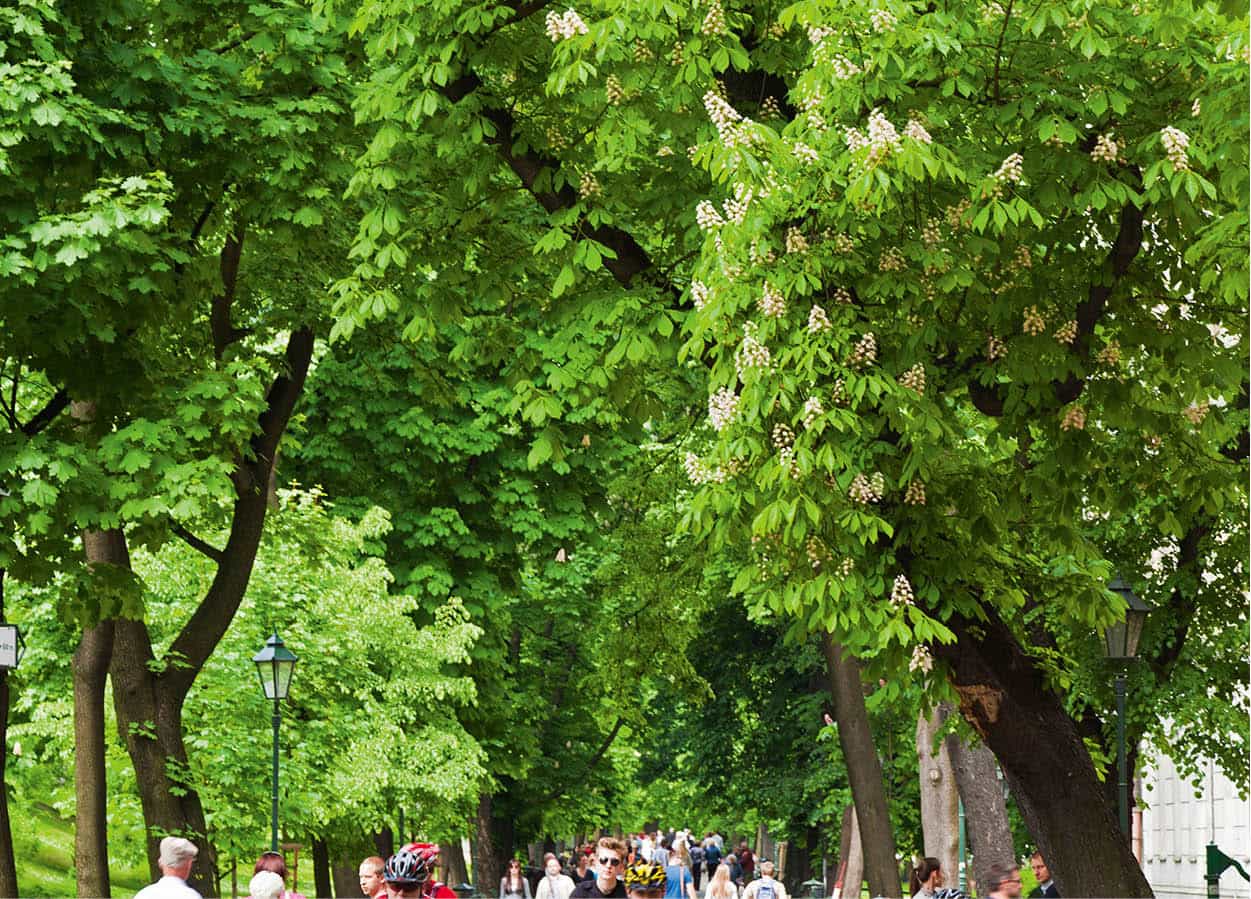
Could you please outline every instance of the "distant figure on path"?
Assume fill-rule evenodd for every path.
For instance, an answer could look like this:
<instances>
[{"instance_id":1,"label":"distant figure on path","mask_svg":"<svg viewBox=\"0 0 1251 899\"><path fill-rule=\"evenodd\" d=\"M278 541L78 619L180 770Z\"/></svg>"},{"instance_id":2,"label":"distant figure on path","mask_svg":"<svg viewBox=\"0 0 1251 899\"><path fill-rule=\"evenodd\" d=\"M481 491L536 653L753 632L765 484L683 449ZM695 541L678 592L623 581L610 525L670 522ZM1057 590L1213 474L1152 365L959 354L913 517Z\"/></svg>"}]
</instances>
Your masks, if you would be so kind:
<instances>
[{"instance_id":1,"label":"distant figure on path","mask_svg":"<svg viewBox=\"0 0 1251 899\"><path fill-rule=\"evenodd\" d=\"M701 842L695 841L690 846L689 850L691 874L694 887L697 893L701 886L705 854Z\"/></svg>"},{"instance_id":2,"label":"distant figure on path","mask_svg":"<svg viewBox=\"0 0 1251 899\"><path fill-rule=\"evenodd\" d=\"M575 885L587 881L593 881L595 878L595 873L588 853L579 850L576 854L576 861L572 878L575 882Z\"/></svg>"},{"instance_id":3,"label":"distant figure on path","mask_svg":"<svg viewBox=\"0 0 1251 899\"><path fill-rule=\"evenodd\" d=\"M1020 899L1022 891L1021 880L1018 866L996 863L990 866L986 876L988 882L984 885L988 892L989 899Z\"/></svg>"},{"instance_id":4,"label":"distant figure on path","mask_svg":"<svg viewBox=\"0 0 1251 899\"><path fill-rule=\"evenodd\" d=\"M386 887L383 873L385 862L380 856L371 856L362 861L359 868L359 883L362 894L369 899L383 899L386 894Z\"/></svg>"},{"instance_id":5,"label":"distant figure on path","mask_svg":"<svg viewBox=\"0 0 1251 899\"><path fill-rule=\"evenodd\" d=\"M539 883L535 895L535 899L569 899L575 887L574 881L567 875L563 874L560 862L557 858L553 857L546 860L544 877Z\"/></svg>"},{"instance_id":6,"label":"distant figure on path","mask_svg":"<svg viewBox=\"0 0 1251 899\"><path fill-rule=\"evenodd\" d=\"M186 883L198 853L197 847L190 841L180 837L171 836L163 838L160 844L158 863L162 876L157 882L141 889L136 895L136 899L202 899L201 895Z\"/></svg>"},{"instance_id":7,"label":"distant figure on path","mask_svg":"<svg viewBox=\"0 0 1251 899\"><path fill-rule=\"evenodd\" d=\"M254 874L263 871L267 871L277 874L284 881L284 891L281 899L306 899L303 895L285 888L289 875L288 869L282 854L273 850L262 853L254 867Z\"/></svg>"},{"instance_id":8,"label":"distant figure on path","mask_svg":"<svg viewBox=\"0 0 1251 899\"><path fill-rule=\"evenodd\" d=\"M285 889L285 885L281 877L272 871L262 871L253 875L249 885L249 899L280 899Z\"/></svg>"},{"instance_id":9,"label":"distant figure on path","mask_svg":"<svg viewBox=\"0 0 1251 899\"><path fill-rule=\"evenodd\" d=\"M744 883L753 880L756 861L754 853L750 848L745 838L740 844L737 853L738 861L742 871L741 878Z\"/></svg>"},{"instance_id":10,"label":"distant figure on path","mask_svg":"<svg viewBox=\"0 0 1251 899\"><path fill-rule=\"evenodd\" d=\"M1038 883L1037 887L1029 893L1029 899L1057 899L1061 896L1052 879L1048 868L1040 852L1036 851L1031 858L1031 867Z\"/></svg>"}]
</instances>

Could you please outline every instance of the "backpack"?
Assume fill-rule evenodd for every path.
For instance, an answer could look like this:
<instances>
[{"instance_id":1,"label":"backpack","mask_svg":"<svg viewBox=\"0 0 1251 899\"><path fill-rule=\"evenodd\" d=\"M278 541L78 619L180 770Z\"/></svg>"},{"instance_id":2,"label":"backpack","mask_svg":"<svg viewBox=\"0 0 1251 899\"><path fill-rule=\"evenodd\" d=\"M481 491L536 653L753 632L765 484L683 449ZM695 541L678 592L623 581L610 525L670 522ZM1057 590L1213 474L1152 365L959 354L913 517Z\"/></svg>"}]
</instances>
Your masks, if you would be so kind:
<instances>
[{"instance_id":1,"label":"backpack","mask_svg":"<svg viewBox=\"0 0 1251 899\"><path fill-rule=\"evenodd\" d=\"M760 880L755 895L755 899L777 899L776 890L774 884L771 880Z\"/></svg>"}]
</instances>

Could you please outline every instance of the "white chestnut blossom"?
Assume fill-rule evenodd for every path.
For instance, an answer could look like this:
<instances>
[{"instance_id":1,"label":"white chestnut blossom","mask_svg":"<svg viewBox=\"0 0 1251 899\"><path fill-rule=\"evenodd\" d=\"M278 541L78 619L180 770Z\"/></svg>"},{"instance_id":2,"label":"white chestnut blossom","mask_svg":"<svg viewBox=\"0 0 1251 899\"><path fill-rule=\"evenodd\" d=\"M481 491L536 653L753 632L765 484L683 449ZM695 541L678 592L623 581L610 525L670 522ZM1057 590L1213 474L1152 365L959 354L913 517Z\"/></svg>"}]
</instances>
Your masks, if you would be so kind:
<instances>
[{"instance_id":1,"label":"white chestnut blossom","mask_svg":"<svg viewBox=\"0 0 1251 899\"><path fill-rule=\"evenodd\" d=\"M802 142L796 141L791 150L793 156L798 159L801 163L808 164L812 164L817 162L819 158L818 152L808 145Z\"/></svg>"},{"instance_id":2,"label":"white chestnut blossom","mask_svg":"<svg viewBox=\"0 0 1251 899\"><path fill-rule=\"evenodd\" d=\"M874 31L881 33L893 31L897 23L897 18L889 10L881 9L870 10L870 20Z\"/></svg>"},{"instance_id":3,"label":"white chestnut blossom","mask_svg":"<svg viewBox=\"0 0 1251 899\"><path fill-rule=\"evenodd\" d=\"M932 671L934 662L931 654L926 646L919 644L914 648L909 664L909 670L913 672L920 671L927 674Z\"/></svg>"},{"instance_id":4,"label":"white chestnut blossom","mask_svg":"<svg viewBox=\"0 0 1251 899\"><path fill-rule=\"evenodd\" d=\"M545 29L548 36L553 42L588 34L589 30L575 9L568 8L563 15L549 10L545 19Z\"/></svg>"},{"instance_id":5,"label":"white chestnut blossom","mask_svg":"<svg viewBox=\"0 0 1251 899\"><path fill-rule=\"evenodd\" d=\"M914 118L910 118L905 127L903 135L919 143L928 144L932 144L932 137L918 119Z\"/></svg>"},{"instance_id":6,"label":"white chestnut blossom","mask_svg":"<svg viewBox=\"0 0 1251 899\"><path fill-rule=\"evenodd\" d=\"M690 287L690 291L693 303L697 310L702 310L707 304L710 298L711 293L707 284L697 280L693 280Z\"/></svg>"},{"instance_id":7,"label":"white chestnut blossom","mask_svg":"<svg viewBox=\"0 0 1251 899\"><path fill-rule=\"evenodd\" d=\"M720 213L710 200L702 200L697 204L696 213L696 217L697 223L701 230L708 231L719 227L725 224Z\"/></svg>"},{"instance_id":8,"label":"white chestnut blossom","mask_svg":"<svg viewBox=\"0 0 1251 899\"><path fill-rule=\"evenodd\" d=\"M723 388L710 395L708 403L708 415L710 423L716 431L720 432L734 420L738 411L739 397L731 388Z\"/></svg>"},{"instance_id":9,"label":"white chestnut blossom","mask_svg":"<svg viewBox=\"0 0 1251 899\"><path fill-rule=\"evenodd\" d=\"M1161 130L1161 141L1165 149L1166 154L1175 171L1183 171L1188 169L1188 156L1187 151L1189 144L1189 138L1187 134L1176 128L1168 126Z\"/></svg>"},{"instance_id":10,"label":"white chestnut blossom","mask_svg":"<svg viewBox=\"0 0 1251 899\"><path fill-rule=\"evenodd\" d=\"M813 305L810 311L807 324L807 329L809 334L817 334L831 329L832 325L824 308L819 305Z\"/></svg>"},{"instance_id":11,"label":"white chestnut blossom","mask_svg":"<svg viewBox=\"0 0 1251 899\"><path fill-rule=\"evenodd\" d=\"M768 317L781 318L786 312L787 307L786 300L780 292L766 281L763 288L762 294L758 302L758 306L762 314Z\"/></svg>"}]
</instances>

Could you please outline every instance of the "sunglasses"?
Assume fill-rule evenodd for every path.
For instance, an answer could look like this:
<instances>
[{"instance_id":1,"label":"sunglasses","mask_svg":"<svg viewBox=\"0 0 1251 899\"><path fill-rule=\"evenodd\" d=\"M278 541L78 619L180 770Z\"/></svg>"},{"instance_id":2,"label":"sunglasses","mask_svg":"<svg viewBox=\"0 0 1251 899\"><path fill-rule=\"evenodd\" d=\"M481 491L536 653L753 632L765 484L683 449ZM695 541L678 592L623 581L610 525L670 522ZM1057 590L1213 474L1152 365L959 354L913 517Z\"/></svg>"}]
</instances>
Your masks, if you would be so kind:
<instances>
[{"instance_id":1,"label":"sunglasses","mask_svg":"<svg viewBox=\"0 0 1251 899\"><path fill-rule=\"evenodd\" d=\"M608 857L599 857L598 860L600 864L606 867L613 866L617 866L621 864L620 858Z\"/></svg>"}]
</instances>

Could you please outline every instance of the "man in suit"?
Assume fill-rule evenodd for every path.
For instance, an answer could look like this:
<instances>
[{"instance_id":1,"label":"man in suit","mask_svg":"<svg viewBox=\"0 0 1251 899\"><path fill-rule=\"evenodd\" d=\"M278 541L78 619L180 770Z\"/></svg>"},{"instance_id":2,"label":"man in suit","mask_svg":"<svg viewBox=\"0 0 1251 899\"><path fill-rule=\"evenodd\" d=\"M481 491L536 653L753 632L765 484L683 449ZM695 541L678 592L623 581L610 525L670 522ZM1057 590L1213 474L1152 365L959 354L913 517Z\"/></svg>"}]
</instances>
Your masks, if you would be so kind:
<instances>
[{"instance_id":1,"label":"man in suit","mask_svg":"<svg viewBox=\"0 0 1251 899\"><path fill-rule=\"evenodd\" d=\"M1029 899L1051 899L1060 895L1052 879L1048 868L1039 851L1031 856L1031 867L1039 885L1029 893Z\"/></svg>"}]
</instances>

